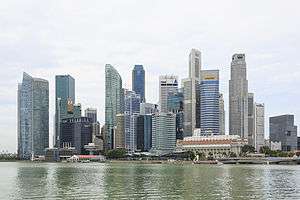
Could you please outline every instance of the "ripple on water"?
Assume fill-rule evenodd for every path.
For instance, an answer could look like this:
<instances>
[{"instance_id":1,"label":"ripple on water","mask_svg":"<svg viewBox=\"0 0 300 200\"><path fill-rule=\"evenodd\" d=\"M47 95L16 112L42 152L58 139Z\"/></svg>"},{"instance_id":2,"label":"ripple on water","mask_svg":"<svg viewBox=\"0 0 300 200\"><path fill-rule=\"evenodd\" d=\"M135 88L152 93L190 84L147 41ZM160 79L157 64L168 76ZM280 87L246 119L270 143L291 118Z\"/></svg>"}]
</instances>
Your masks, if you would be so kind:
<instances>
[{"instance_id":1,"label":"ripple on water","mask_svg":"<svg viewBox=\"0 0 300 200\"><path fill-rule=\"evenodd\" d=\"M0 163L0 174L1 180L0 195L0 199L109 199L296 199L300 199L300 166L250 165L224 165L220 166L198 165L134 164L124 164L112 163L108 164L96 163L39 163L21 162L19 163Z\"/></svg>"}]
</instances>

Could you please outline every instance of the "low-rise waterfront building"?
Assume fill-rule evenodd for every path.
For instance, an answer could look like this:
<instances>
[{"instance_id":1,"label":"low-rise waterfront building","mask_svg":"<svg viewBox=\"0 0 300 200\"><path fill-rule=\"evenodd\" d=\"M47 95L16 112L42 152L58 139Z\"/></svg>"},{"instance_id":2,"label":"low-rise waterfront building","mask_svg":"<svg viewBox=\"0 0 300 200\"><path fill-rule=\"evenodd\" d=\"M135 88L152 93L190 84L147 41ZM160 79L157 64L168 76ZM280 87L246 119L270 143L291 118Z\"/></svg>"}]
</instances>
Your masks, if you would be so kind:
<instances>
[{"instance_id":1,"label":"low-rise waterfront building","mask_svg":"<svg viewBox=\"0 0 300 200\"><path fill-rule=\"evenodd\" d=\"M182 140L178 140L177 143L177 151L192 151L196 153L204 153L207 157L210 153L211 154L215 157L220 157L225 155L230 155L230 153L234 153L238 156L241 152L241 147L248 143L246 139L239 138L241 137L237 135L213 135L211 136L198 136L186 137Z\"/></svg>"}]
</instances>

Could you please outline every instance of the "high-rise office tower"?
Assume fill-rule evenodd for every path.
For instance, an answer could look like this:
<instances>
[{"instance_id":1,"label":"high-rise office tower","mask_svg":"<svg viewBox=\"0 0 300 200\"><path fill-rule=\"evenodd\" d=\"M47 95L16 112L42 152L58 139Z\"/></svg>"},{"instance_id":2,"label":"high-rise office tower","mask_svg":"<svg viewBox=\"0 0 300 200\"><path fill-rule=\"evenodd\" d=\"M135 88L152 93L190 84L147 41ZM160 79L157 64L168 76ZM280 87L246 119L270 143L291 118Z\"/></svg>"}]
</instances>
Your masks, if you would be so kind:
<instances>
[{"instance_id":1,"label":"high-rise office tower","mask_svg":"<svg viewBox=\"0 0 300 200\"><path fill-rule=\"evenodd\" d=\"M116 129L114 138L115 140L114 144L114 148L125 148L125 123L124 125L125 121L124 115L123 113L121 114L122 113L116 115Z\"/></svg>"},{"instance_id":2,"label":"high-rise office tower","mask_svg":"<svg viewBox=\"0 0 300 200\"><path fill-rule=\"evenodd\" d=\"M22 83L18 84L18 120L17 124L18 134L18 157L21 159L29 159L35 155L44 155L44 150L49 147L49 84L47 80L42 79L38 78L34 78L24 72L23 77Z\"/></svg>"},{"instance_id":3,"label":"high-rise office tower","mask_svg":"<svg viewBox=\"0 0 300 200\"><path fill-rule=\"evenodd\" d=\"M185 137L192 136L194 132L195 128L199 128L200 126L200 89L201 67L201 54L200 50L192 49L189 56L189 77L185 79L182 80L182 85L184 89L184 135Z\"/></svg>"},{"instance_id":4,"label":"high-rise office tower","mask_svg":"<svg viewBox=\"0 0 300 200\"><path fill-rule=\"evenodd\" d=\"M139 94L137 94L133 91L126 91L125 94L125 110L124 114L125 126L125 147L129 152L133 152L137 149L136 138L137 140L136 129L136 124L137 116L139 115L140 111L140 103L141 99Z\"/></svg>"},{"instance_id":5,"label":"high-rise office tower","mask_svg":"<svg viewBox=\"0 0 300 200\"><path fill-rule=\"evenodd\" d=\"M167 106L167 102L168 94L171 92L176 92L178 88L178 77L176 76L165 75L159 77L159 97L160 111L163 112L167 112L168 110Z\"/></svg>"},{"instance_id":6,"label":"high-rise office tower","mask_svg":"<svg viewBox=\"0 0 300 200\"><path fill-rule=\"evenodd\" d=\"M136 92L136 94L139 94L141 98L141 102L146 102L145 97L145 72L143 66L144 65L135 65L133 70L132 71L132 90Z\"/></svg>"},{"instance_id":7,"label":"high-rise office tower","mask_svg":"<svg viewBox=\"0 0 300 200\"><path fill-rule=\"evenodd\" d=\"M148 114L146 115L139 115L137 118L136 128L137 142L137 150L143 152L148 151L151 149L152 145L152 114Z\"/></svg>"},{"instance_id":8,"label":"high-rise office tower","mask_svg":"<svg viewBox=\"0 0 300 200\"><path fill-rule=\"evenodd\" d=\"M176 117L174 113L157 113L152 115L152 147L151 151L152 151L157 154L161 154L168 153L172 152L175 149L176 145Z\"/></svg>"},{"instance_id":9,"label":"high-rise office tower","mask_svg":"<svg viewBox=\"0 0 300 200\"><path fill-rule=\"evenodd\" d=\"M92 124L91 118L83 117L76 118L72 117L73 118L67 118L62 120L61 123L61 132L64 134L61 134L60 143L60 147L73 147L76 149L77 153L82 154L87 153L85 149L84 150L84 145L87 145L92 142L92 127L93 129Z\"/></svg>"},{"instance_id":10,"label":"high-rise office tower","mask_svg":"<svg viewBox=\"0 0 300 200\"><path fill-rule=\"evenodd\" d=\"M248 144L254 147L255 147L255 129L255 109L254 94L252 93L248 93Z\"/></svg>"},{"instance_id":11,"label":"high-rise office tower","mask_svg":"<svg viewBox=\"0 0 300 200\"><path fill-rule=\"evenodd\" d=\"M238 135L243 138L248 139L248 87L247 74L245 58L245 54L235 54L232 56L231 69L231 80L229 80L229 134L234 135Z\"/></svg>"},{"instance_id":12,"label":"high-rise office tower","mask_svg":"<svg viewBox=\"0 0 300 200\"><path fill-rule=\"evenodd\" d=\"M60 137L60 123L62 119L68 118L73 116L75 100L75 81L73 77L69 75L58 75L56 76L55 77L55 124L54 143L54 147L58 147L60 143L59 141Z\"/></svg>"},{"instance_id":13,"label":"high-rise office tower","mask_svg":"<svg viewBox=\"0 0 300 200\"><path fill-rule=\"evenodd\" d=\"M92 119L92 123L98 122L97 121L97 109L95 108L87 108L85 111L85 117L91 118Z\"/></svg>"},{"instance_id":14,"label":"high-rise office tower","mask_svg":"<svg viewBox=\"0 0 300 200\"><path fill-rule=\"evenodd\" d=\"M281 147L283 151L290 151L297 150L297 126L294 125L294 115L282 115L280 116L270 117L269 120L270 141L273 142L281 142Z\"/></svg>"},{"instance_id":15,"label":"high-rise office tower","mask_svg":"<svg viewBox=\"0 0 300 200\"><path fill-rule=\"evenodd\" d=\"M220 108L219 115L220 113L219 117L221 118L219 118L220 132L219 130L220 135L225 135L225 114L224 103L224 99L223 94L220 93L219 98L219 110Z\"/></svg>"},{"instance_id":16,"label":"high-rise office tower","mask_svg":"<svg viewBox=\"0 0 300 200\"><path fill-rule=\"evenodd\" d=\"M168 105L168 112L173 112L176 116L176 139L183 139L183 131L184 115L183 104L184 98L183 93L181 89L180 89L174 93L169 93L168 96L167 107Z\"/></svg>"},{"instance_id":17,"label":"high-rise office tower","mask_svg":"<svg viewBox=\"0 0 300 200\"><path fill-rule=\"evenodd\" d=\"M201 134L204 135L219 135L220 124L219 123L220 116L219 97L219 70L201 70L200 97L201 101L200 106L201 119L200 117L201 126L200 124L201 130Z\"/></svg>"},{"instance_id":18,"label":"high-rise office tower","mask_svg":"<svg viewBox=\"0 0 300 200\"><path fill-rule=\"evenodd\" d=\"M105 69L105 133L105 137L104 142L105 140L105 144L104 146L106 150L113 148L113 141L114 129L116 125L116 115L122 112L122 97L123 99L122 92L122 80L120 75L117 71L112 65L108 64L106 64Z\"/></svg>"},{"instance_id":19,"label":"high-rise office tower","mask_svg":"<svg viewBox=\"0 0 300 200\"><path fill-rule=\"evenodd\" d=\"M259 152L260 149L263 145L264 147L264 133L265 129L264 122L265 124L264 115L265 111L264 104L256 103L255 104L255 126L254 143L253 147L254 146L257 152Z\"/></svg>"}]
</instances>

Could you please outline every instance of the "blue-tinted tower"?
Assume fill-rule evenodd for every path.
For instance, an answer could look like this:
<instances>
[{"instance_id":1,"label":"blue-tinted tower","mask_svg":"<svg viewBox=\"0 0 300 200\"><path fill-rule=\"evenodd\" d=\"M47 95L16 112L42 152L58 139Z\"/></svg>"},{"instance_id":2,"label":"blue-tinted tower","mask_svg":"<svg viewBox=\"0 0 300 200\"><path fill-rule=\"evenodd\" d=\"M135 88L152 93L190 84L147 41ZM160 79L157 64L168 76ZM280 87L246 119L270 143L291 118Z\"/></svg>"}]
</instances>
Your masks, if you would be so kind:
<instances>
[{"instance_id":1,"label":"blue-tinted tower","mask_svg":"<svg viewBox=\"0 0 300 200\"><path fill-rule=\"evenodd\" d=\"M136 94L139 94L141 98L141 102L146 102L145 97L145 72L143 66L144 65L135 65L133 70L132 71L132 90L136 92Z\"/></svg>"},{"instance_id":2,"label":"blue-tinted tower","mask_svg":"<svg viewBox=\"0 0 300 200\"><path fill-rule=\"evenodd\" d=\"M219 70L202 70L201 73L200 95L201 103L200 108L201 118L200 123L201 121L201 134L206 135L214 135L219 134L219 126L220 128L219 120L220 116L219 101Z\"/></svg>"}]
</instances>

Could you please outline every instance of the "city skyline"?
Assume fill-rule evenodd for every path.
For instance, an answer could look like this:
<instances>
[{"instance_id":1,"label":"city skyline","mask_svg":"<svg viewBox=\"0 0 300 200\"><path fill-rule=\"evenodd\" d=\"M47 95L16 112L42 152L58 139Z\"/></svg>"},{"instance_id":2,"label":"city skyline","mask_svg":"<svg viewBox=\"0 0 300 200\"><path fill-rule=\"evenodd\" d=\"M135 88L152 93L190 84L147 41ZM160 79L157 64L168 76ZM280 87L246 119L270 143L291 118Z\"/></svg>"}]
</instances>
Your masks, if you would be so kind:
<instances>
[{"instance_id":1,"label":"city skyline","mask_svg":"<svg viewBox=\"0 0 300 200\"><path fill-rule=\"evenodd\" d=\"M1 130L7 130L0 133L3 138L0 144L0 150L16 151L16 112L16 83L20 82L22 71L27 72L34 77L44 78L49 81L50 120L49 131L51 140L53 135L54 101L54 75L69 74L75 78L77 84L76 93L76 101L84 106L82 110L88 107L94 107L98 109L99 120L102 125L104 121L104 63L111 63L118 70L124 81L124 88L131 88L131 73L128 73L134 64L142 64L146 72L146 102L157 103L158 99L158 88L157 84L159 75L170 74L178 75L180 80L188 76L188 54L191 48L198 48L202 53L202 66L206 69L213 69L218 65L220 72L220 91L224 96L226 116L226 127L228 131L228 85L231 56L235 53L245 53L247 58L247 69L249 85L249 91L255 93L256 101L265 103L266 109L266 120L271 116L290 113L295 115L295 124L299 126L300 106L296 98L300 96L297 86L299 82L299 64L296 56L300 47L298 31L293 29L299 22L292 20L300 17L296 11L297 3L288 5L275 3L273 11L266 9L268 3L235 5L231 9L226 4L219 5L227 8L231 11L237 6L241 6L241 19L235 19L235 14L226 14L226 23L222 24L221 18L217 17L211 19L222 31L222 36L218 33L217 29L201 20L171 22L169 31L177 32L176 37L172 34L168 37L168 32L161 30L149 40L147 30L151 35L155 32L138 25L143 34L138 35L139 31L135 29L121 34L116 40L121 46L116 49L111 47L100 49L104 46L109 46L104 40L112 41L114 38L104 39L95 35L109 36L97 29L94 34L80 42L82 35L72 36L68 43L54 33L62 27L58 20L64 16L64 10L58 7L57 18L50 10L40 5L33 6L37 8L43 7L49 15L41 18L50 20L48 24L38 23L24 30L25 34L14 30L18 27L23 28L32 17L37 18L41 11L37 10L29 15L21 12L24 16L17 15L9 21L16 27L7 28L0 39L0 44L5 47L0 62L2 71L0 89L1 93L0 106L1 114L5 113L0 126ZM152 11L162 17L162 21L157 23L161 26L165 25L179 9L181 3L176 2L170 9L170 16L163 16L162 11L167 7L166 3L156 4L158 11ZM124 13L130 9L130 5L121 8L119 16L126 18L115 29L120 34L123 26L138 22ZM101 22L93 18L99 10L90 8L89 15L83 11L76 15L76 10L69 10L71 17L90 16L92 25L96 25ZM204 16L217 12L219 8L209 9L202 14L196 13L196 6L190 6L191 12L181 11L190 18ZM24 9L30 10L34 9L24 5L19 7L25 8L10 8L5 5L2 9L9 13L14 13ZM66 37L79 28L70 24L60 33ZM252 24L252 28L244 33L235 34L234 27L246 28L246 24ZM85 25L85 19L74 24L84 25L87 30L93 30L93 26ZM251 8L254 9L257 17L252 19L248 18ZM279 15L281 8L292 10L284 16ZM281 19L275 23L271 23L274 15ZM125 40L128 36L130 41L136 39L136 43L130 44ZM106 10L98 14L106 16L110 11ZM58 22L51 30L46 26ZM255 24L256 20L263 20L264 24ZM51 2L46 5L52 8L57 8ZM48 38L50 43L43 43L43 38ZM5 20L0 20L0 24L6 27ZM74 4L75 8L81 8L81 4ZM206 4L207 8L213 8L212 4ZM266 136L268 134L268 125L266 121ZM143 8L148 5L136 5ZM90 41L99 41L95 45ZM151 46L147 50L142 47ZM195 27L197 21L200 27ZM118 58L111 55L118 54ZM84 36L89 33L82 32ZM129 19L134 20L129 24ZM229 25L235 20L234 25ZM132 37L129 33L135 33ZM146 21L150 19L143 17ZM15 4L11 2L7 5ZM220 49L216 49L219 44Z\"/></svg>"}]
</instances>

